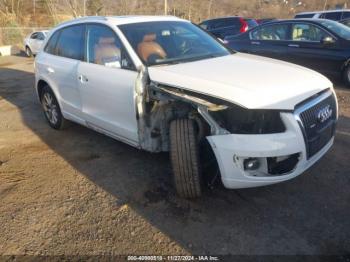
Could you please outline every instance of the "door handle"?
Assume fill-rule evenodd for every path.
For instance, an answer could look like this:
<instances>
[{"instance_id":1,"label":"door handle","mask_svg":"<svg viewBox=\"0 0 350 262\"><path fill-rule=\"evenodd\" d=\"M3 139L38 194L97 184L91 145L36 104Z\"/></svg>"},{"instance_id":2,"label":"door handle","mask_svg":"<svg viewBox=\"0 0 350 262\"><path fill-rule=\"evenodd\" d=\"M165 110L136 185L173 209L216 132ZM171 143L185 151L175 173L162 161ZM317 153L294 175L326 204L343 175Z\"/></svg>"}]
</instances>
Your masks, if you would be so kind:
<instances>
[{"instance_id":1,"label":"door handle","mask_svg":"<svg viewBox=\"0 0 350 262\"><path fill-rule=\"evenodd\" d=\"M53 68L49 67L47 69L48 74L49 73L54 73L55 72Z\"/></svg>"},{"instance_id":2,"label":"door handle","mask_svg":"<svg viewBox=\"0 0 350 262\"><path fill-rule=\"evenodd\" d=\"M300 48L298 47L301 47L297 44L289 44L288 47Z\"/></svg>"},{"instance_id":3,"label":"door handle","mask_svg":"<svg viewBox=\"0 0 350 262\"><path fill-rule=\"evenodd\" d=\"M260 45L260 42L253 41L252 43L251 41L251 44L256 45Z\"/></svg>"},{"instance_id":4,"label":"door handle","mask_svg":"<svg viewBox=\"0 0 350 262\"><path fill-rule=\"evenodd\" d=\"M79 75L79 77L78 78L81 83L85 83L88 82L88 78L87 77L83 75Z\"/></svg>"}]
</instances>

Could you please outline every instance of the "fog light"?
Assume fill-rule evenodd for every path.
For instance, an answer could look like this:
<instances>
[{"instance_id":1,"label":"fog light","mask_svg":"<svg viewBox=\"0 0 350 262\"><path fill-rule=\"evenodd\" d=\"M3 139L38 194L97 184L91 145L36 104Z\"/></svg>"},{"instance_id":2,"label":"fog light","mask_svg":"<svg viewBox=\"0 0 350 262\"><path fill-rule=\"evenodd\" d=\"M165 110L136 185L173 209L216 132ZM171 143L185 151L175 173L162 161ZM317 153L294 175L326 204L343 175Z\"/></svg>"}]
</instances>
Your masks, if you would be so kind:
<instances>
[{"instance_id":1,"label":"fog light","mask_svg":"<svg viewBox=\"0 0 350 262\"><path fill-rule=\"evenodd\" d=\"M247 170L255 170L259 168L260 167L260 163L258 159L256 158L247 158L249 159L245 159L243 163L244 165L244 169Z\"/></svg>"}]
</instances>

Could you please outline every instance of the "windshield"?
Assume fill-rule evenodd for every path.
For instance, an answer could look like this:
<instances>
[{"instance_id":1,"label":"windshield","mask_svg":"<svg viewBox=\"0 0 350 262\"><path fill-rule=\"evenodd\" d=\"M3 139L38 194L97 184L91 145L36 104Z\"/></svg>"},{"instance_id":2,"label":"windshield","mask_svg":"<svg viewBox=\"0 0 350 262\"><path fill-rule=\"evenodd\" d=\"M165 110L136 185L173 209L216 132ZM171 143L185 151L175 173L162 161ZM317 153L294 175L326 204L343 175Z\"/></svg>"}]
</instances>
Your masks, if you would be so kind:
<instances>
[{"instance_id":1,"label":"windshield","mask_svg":"<svg viewBox=\"0 0 350 262\"><path fill-rule=\"evenodd\" d=\"M194 25L188 22L176 21L162 21L160 22L149 22L130 24L120 25L119 27L142 61L149 66L164 64L169 64L180 63L228 55L232 53L206 32Z\"/></svg>"},{"instance_id":2,"label":"windshield","mask_svg":"<svg viewBox=\"0 0 350 262\"><path fill-rule=\"evenodd\" d=\"M327 28L341 37L347 40L350 40L350 31L349 27L346 26L340 23L330 20L325 20L320 23Z\"/></svg>"}]
</instances>

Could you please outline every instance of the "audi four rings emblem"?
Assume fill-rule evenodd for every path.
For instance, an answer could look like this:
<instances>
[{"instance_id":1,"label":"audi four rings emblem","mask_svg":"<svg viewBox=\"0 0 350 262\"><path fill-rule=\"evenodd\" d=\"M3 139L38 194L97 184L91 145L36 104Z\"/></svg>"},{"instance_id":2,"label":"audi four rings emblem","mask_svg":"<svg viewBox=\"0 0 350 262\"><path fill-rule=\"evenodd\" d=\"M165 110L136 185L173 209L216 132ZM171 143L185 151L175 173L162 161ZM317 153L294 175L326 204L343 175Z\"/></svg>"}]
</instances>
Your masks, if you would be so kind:
<instances>
[{"instance_id":1,"label":"audi four rings emblem","mask_svg":"<svg viewBox=\"0 0 350 262\"><path fill-rule=\"evenodd\" d=\"M327 106L318 111L317 118L320 123L322 123L329 119L332 115L333 112L330 106L331 105L327 105Z\"/></svg>"}]
</instances>

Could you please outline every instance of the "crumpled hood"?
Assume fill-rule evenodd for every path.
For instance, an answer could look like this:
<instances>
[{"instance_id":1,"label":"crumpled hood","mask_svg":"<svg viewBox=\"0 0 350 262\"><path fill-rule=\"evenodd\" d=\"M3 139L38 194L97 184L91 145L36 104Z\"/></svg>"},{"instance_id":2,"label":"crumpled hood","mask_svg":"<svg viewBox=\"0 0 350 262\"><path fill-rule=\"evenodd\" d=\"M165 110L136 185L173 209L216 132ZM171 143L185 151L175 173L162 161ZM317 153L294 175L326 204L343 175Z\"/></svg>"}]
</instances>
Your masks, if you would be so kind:
<instances>
[{"instance_id":1,"label":"crumpled hood","mask_svg":"<svg viewBox=\"0 0 350 262\"><path fill-rule=\"evenodd\" d=\"M314 71L297 65L268 58L240 53L237 53L232 55L204 60L173 65L155 66L148 68L149 75L151 80L158 83L188 90L222 99L250 109L272 109L293 110L296 104L325 89L332 87L332 83L324 76Z\"/></svg>"}]
</instances>

